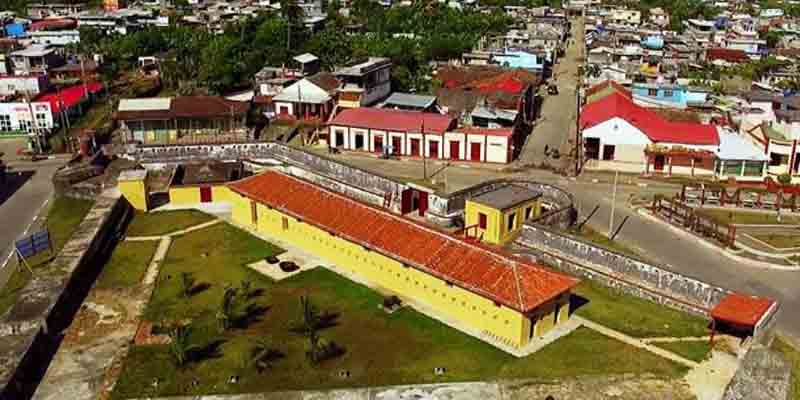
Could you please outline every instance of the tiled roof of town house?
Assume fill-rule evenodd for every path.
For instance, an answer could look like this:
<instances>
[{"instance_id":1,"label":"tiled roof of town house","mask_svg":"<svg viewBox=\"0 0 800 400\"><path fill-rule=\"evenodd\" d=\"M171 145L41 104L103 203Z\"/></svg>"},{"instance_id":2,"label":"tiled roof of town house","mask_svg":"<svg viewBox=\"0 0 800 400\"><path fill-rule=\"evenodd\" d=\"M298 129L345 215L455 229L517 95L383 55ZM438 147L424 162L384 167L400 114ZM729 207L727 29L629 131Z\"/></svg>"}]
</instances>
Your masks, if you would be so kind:
<instances>
[{"instance_id":1,"label":"tiled roof of town house","mask_svg":"<svg viewBox=\"0 0 800 400\"><path fill-rule=\"evenodd\" d=\"M711 311L711 317L718 320L745 326L755 326L775 303L772 299L744 295L733 292L724 297Z\"/></svg>"},{"instance_id":2,"label":"tiled roof of town house","mask_svg":"<svg viewBox=\"0 0 800 400\"><path fill-rule=\"evenodd\" d=\"M527 312L569 290L578 283L577 279L551 271L545 268L485 246L469 242L426 225L365 204L290 176L271 171L229 184L232 190L336 235L366 247L498 303L522 312Z\"/></svg>"},{"instance_id":3,"label":"tiled roof of town house","mask_svg":"<svg viewBox=\"0 0 800 400\"><path fill-rule=\"evenodd\" d=\"M62 109L68 109L78 104L88 98L86 95L95 94L103 90L103 85L99 82L90 82L85 84L77 84L57 91L40 94L35 101L46 102L50 103L52 113L56 114L62 111Z\"/></svg>"},{"instance_id":4,"label":"tiled roof of town house","mask_svg":"<svg viewBox=\"0 0 800 400\"><path fill-rule=\"evenodd\" d=\"M590 98L597 97L597 99L605 96L593 96L608 89L612 92L618 93L628 98L632 98L632 93L626 88L617 82L612 80L606 80L589 88L585 92L585 97Z\"/></svg>"},{"instance_id":5,"label":"tiled roof of town house","mask_svg":"<svg viewBox=\"0 0 800 400\"><path fill-rule=\"evenodd\" d=\"M716 126L696 123L668 121L654 112L635 104L631 99L620 93L613 93L608 96L584 106L580 115L580 125L582 129L587 129L616 117L623 119L640 130L654 142L673 143L695 145L719 145L719 137Z\"/></svg>"},{"instance_id":6,"label":"tiled roof of town house","mask_svg":"<svg viewBox=\"0 0 800 400\"><path fill-rule=\"evenodd\" d=\"M424 124L425 133L432 134L441 134L455 127L455 120L447 116L433 113L426 113L415 111L370 108L362 107L360 108L346 109L340 113L328 124L397 132L420 132Z\"/></svg>"},{"instance_id":7,"label":"tiled roof of town house","mask_svg":"<svg viewBox=\"0 0 800 400\"><path fill-rule=\"evenodd\" d=\"M716 60L721 60L733 63L747 62L751 60L750 59L745 51L736 49L720 48L712 48L707 50L706 55L707 60L711 61Z\"/></svg>"},{"instance_id":8,"label":"tiled roof of town house","mask_svg":"<svg viewBox=\"0 0 800 400\"><path fill-rule=\"evenodd\" d=\"M136 120L159 119L182 118L214 118L229 117L232 115L240 115L246 113L249 107L249 102L244 102L227 100L221 97L211 96L179 96L172 98L160 98L164 100L169 100L169 109L116 110L115 118L119 120ZM146 98L138 100L146 101L157 98Z\"/></svg>"}]
</instances>

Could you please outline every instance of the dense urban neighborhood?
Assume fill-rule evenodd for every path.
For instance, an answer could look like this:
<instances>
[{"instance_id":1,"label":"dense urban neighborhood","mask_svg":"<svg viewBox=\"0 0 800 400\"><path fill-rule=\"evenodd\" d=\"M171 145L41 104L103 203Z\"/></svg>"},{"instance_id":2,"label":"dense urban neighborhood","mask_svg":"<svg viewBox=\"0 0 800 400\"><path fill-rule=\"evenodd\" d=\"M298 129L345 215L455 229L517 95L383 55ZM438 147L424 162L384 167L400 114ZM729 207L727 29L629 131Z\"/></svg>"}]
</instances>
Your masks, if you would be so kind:
<instances>
[{"instance_id":1,"label":"dense urban neighborhood","mask_svg":"<svg viewBox=\"0 0 800 400\"><path fill-rule=\"evenodd\" d=\"M189 399L219 400L352 399L800 400L800 140L800 0L679 0L152 0L7 0L0 13L0 400Z\"/></svg>"}]
</instances>

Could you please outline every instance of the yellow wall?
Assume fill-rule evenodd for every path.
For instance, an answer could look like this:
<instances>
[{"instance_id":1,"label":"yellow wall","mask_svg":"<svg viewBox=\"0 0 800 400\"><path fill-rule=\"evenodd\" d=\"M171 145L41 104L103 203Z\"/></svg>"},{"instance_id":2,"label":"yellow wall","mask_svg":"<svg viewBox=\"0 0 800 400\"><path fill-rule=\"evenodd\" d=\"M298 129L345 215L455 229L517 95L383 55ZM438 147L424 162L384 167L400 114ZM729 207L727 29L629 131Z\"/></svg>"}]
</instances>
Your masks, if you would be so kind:
<instances>
[{"instance_id":1,"label":"yellow wall","mask_svg":"<svg viewBox=\"0 0 800 400\"><path fill-rule=\"evenodd\" d=\"M172 186L169 190L170 203L178 205L195 204L201 203L200 190L200 186Z\"/></svg>"},{"instance_id":2,"label":"yellow wall","mask_svg":"<svg viewBox=\"0 0 800 400\"><path fill-rule=\"evenodd\" d=\"M467 200L465 206L465 226L469 226L478 225L480 212L487 216L487 220L486 229L478 229L478 236L482 236L482 241L491 244L504 244L513 239L522 226L525 220L525 209L532 206L532 211L531 218L539 216L541 212L541 205L537 198L506 210L501 210L471 201ZM507 222L510 214L516 214L514 229L508 229Z\"/></svg>"},{"instance_id":3,"label":"yellow wall","mask_svg":"<svg viewBox=\"0 0 800 400\"><path fill-rule=\"evenodd\" d=\"M127 180L118 182L118 187L125 199L137 210L144 211L148 211L148 198L146 186L144 180Z\"/></svg>"},{"instance_id":4,"label":"yellow wall","mask_svg":"<svg viewBox=\"0 0 800 400\"><path fill-rule=\"evenodd\" d=\"M530 334L530 320L523 314L505 306L497 305L492 301L410 267L406 267L398 261L328 233L235 193L231 193L232 205L232 218L237 223L279 238L332 262L345 271L358 276L385 290L427 305L443 316L513 347L521 347L528 343ZM546 319L547 310L542 310L542 318ZM253 222L253 206L257 216ZM552 309L550 319L552 326Z\"/></svg>"}]
</instances>

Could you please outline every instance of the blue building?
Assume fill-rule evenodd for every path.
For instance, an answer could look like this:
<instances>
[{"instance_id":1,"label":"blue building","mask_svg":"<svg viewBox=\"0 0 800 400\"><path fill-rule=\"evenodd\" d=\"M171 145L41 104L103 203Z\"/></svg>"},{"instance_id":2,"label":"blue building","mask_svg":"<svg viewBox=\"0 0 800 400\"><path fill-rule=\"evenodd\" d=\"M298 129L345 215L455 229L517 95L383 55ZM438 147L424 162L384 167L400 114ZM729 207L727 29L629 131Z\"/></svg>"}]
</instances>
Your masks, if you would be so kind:
<instances>
[{"instance_id":1,"label":"blue building","mask_svg":"<svg viewBox=\"0 0 800 400\"><path fill-rule=\"evenodd\" d=\"M689 106L697 106L706 103L709 90L701 88L691 88L686 86L674 84L660 84L634 83L632 89L632 93L636 101L641 104L652 107L664 107L685 108Z\"/></svg>"},{"instance_id":2,"label":"blue building","mask_svg":"<svg viewBox=\"0 0 800 400\"><path fill-rule=\"evenodd\" d=\"M508 50L501 54L494 54L492 58L494 62L502 66L510 68L520 68L529 70L540 73L544 71L547 65L547 62L544 54L532 53L520 50Z\"/></svg>"}]
</instances>

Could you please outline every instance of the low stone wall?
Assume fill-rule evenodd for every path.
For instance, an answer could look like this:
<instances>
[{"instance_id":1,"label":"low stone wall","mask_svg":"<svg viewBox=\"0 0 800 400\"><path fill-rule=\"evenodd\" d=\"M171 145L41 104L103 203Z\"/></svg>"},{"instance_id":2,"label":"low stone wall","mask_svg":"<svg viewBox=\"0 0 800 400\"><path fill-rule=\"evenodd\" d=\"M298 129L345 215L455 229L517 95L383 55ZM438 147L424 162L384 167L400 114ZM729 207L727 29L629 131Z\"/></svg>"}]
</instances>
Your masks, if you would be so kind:
<instances>
[{"instance_id":1,"label":"low stone wall","mask_svg":"<svg viewBox=\"0 0 800 400\"><path fill-rule=\"evenodd\" d=\"M788 400L791 393L792 374L790 366L780 354L763 347L759 347L750 350L745 356L732 380L726 389L723 400Z\"/></svg>"},{"instance_id":2,"label":"low stone wall","mask_svg":"<svg viewBox=\"0 0 800 400\"><path fill-rule=\"evenodd\" d=\"M60 332L68 326L98 272L95 268L100 260L104 260L117 237L130 211L129 204L120 198L99 197L74 234L44 272L37 273L19 295L19 300L0 321L0 399L26 398L34 388L42 368L46 368L58 345Z\"/></svg>"},{"instance_id":3,"label":"low stone wall","mask_svg":"<svg viewBox=\"0 0 800 400\"><path fill-rule=\"evenodd\" d=\"M520 246L536 250L537 255L549 264L568 273L601 282L605 285L642 298L697 314L704 315L730 291L693 278L669 271L657 266L598 246L588 242L550 229L541 225L525 224L515 243Z\"/></svg>"}]
</instances>

